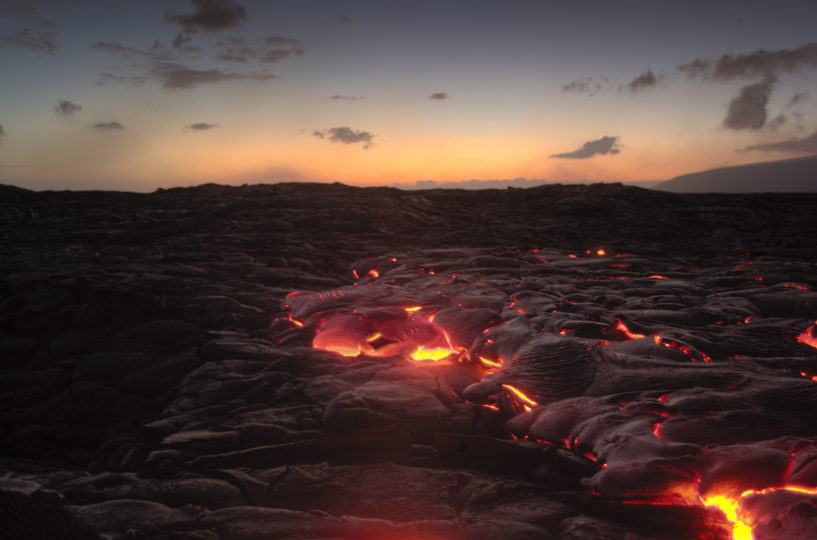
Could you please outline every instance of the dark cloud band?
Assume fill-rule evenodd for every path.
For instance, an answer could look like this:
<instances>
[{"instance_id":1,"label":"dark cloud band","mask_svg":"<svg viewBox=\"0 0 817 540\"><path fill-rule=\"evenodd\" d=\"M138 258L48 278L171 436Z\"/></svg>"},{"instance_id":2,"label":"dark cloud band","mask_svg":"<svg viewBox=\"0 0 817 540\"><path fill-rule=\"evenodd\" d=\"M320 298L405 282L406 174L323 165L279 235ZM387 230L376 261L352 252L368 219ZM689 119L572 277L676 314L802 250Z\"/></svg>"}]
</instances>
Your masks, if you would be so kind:
<instances>
[{"instance_id":1,"label":"dark cloud band","mask_svg":"<svg viewBox=\"0 0 817 540\"><path fill-rule=\"evenodd\" d=\"M370 149L374 144L374 135L366 131L357 131L347 127L343 126L330 128L323 130L317 130L312 132L313 135L319 138L346 144L362 144L364 149Z\"/></svg>"},{"instance_id":2,"label":"dark cloud band","mask_svg":"<svg viewBox=\"0 0 817 540\"><path fill-rule=\"evenodd\" d=\"M73 103L65 100L59 100L57 105L53 108L57 113L65 116L70 115L82 110L82 106Z\"/></svg>"},{"instance_id":3,"label":"dark cloud band","mask_svg":"<svg viewBox=\"0 0 817 540\"><path fill-rule=\"evenodd\" d=\"M120 123L116 121L110 121L108 122L103 122L97 123L91 126L93 129L105 131L120 131L126 128Z\"/></svg>"},{"instance_id":4,"label":"dark cloud band","mask_svg":"<svg viewBox=\"0 0 817 540\"><path fill-rule=\"evenodd\" d=\"M552 158L575 159L585 159L590 158L596 155L617 154L620 152L618 141L619 137L615 136L604 136L602 138L585 142L581 147L573 151L564 153L553 154L548 157Z\"/></svg>"},{"instance_id":5,"label":"dark cloud band","mask_svg":"<svg viewBox=\"0 0 817 540\"><path fill-rule=\"evenodd\" d=\"M242 6L235 2L228 0L190 0L196 9L193 13L185 14L178 14L174 12L168 12L165 16L166 21L184 26L186 32L194 32L201 30L208 32L213 32L233 27L247 19L246 12Z\"/></svg>"}]
</instances>

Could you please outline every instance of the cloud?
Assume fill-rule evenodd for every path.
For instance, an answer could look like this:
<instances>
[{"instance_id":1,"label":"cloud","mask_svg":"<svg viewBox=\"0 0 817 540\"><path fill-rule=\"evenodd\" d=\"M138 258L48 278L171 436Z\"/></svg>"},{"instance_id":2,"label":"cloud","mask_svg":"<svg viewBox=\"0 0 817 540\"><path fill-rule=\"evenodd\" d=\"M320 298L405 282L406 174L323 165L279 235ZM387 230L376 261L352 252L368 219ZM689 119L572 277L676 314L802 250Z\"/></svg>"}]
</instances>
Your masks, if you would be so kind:
<instances>
[{"instance_id":1,"label":"cloud","mask_svg":"<svg viewBox=\"0 0 817 540\"><path fill-rule=\"evenodd\" d=\"M797 71L803 68L812 68L817 67L817 42L812 42L793 49L784 49L772 51L759 50L753 53L736 55L726 54L715 60L708 58L698 58L689 63L677 67L677 70L690 76L700 76L704 78L718 80L731 80L742 77L769 77L780 73Z\"/></svg>"},{"instance_id":2,"label":"cloud","mask_svg":"<svg viewBox=\"0 0 817 540\"><path fill-rule=\"evenodd\" d=\"M6 136L5 130L4 129L1 123L0 126L0 140Z\"/></svg>"},{"instance_id":3,"label":"cloud","mask_svg":"<svg viewBox=\"0 0 817 540\"><path fill-rule=\"evenodd\" d=\"M126 56L127 54L136 53L140 55L145 53L137 49L125 46L119 43L113 42L98 42L90 45L91 49L101 52L112 54L119 54Z\"/></svg>"},{"instance_id":4,"label":"cloud","mask_svg":"<svg viewBox=\"0 0 817 540\"><path fill-rule=\"evenodd\" d=\"M190 0L197 10L193 13L185 14L177 14L172 10L165 14L165 21L182 25L187 33L194 33L200 30L211 32L222 30L236 26L248 18L243 7L237 3L230 0Z\"/></svg>"},{"instance_id":5,"label":"cloud","mask_svg":"<svg viewBox=\"0 0 817 540\"><path fill-rule=\"evenodd\" d=\"M602 138L585 142L579 149L570 152L555 154L548 156L551 158L583 159L591 158L595 155L617 154L621 151L618 146L618 141L619 137L615 136L604 136Z\"/></svg>"},{"instance_id":6,"label":"cloud","mask_svg":"<svg viewBox=\"0 0 817 540\"><path fill-rule=\"evenodd\" d=\"M363 149L370 149L374 144L373 140L374 135L366 131L355 131L348 127L335 127L323 130L316 130L311 133L321 139L327 138L333 142L338 142L346 144L350 144L363 143Z\"/></svg>"},{"instance_id":7,"label":"cloud","mask_svg":"<svg viewBox=\"0 0 817 540\"><path fill-rule=\"evenodd\" d=\"M349 96L338 94L336 94L328 97L330 98L328 99L337 100L354 101L359 100L363 100L366 98L364 97L353 96Z\"/></svg>"},{"instance_id":8,"label":"cloud","mask_svg":"<svg viewBox=\"0 0 817 540\"><path fill-rule=\"evenodd\" d=\"M138 86L147 82L148 78L144 76L121 76L108 73L101 73L96 83L97 86L103 86L109 83L113 83L128 84Z\"/></svg>"},{"instance_id":9,"label":"cloud","mask_svg":"<svg viewBox=\"0 0 817 540\"><path fill-rule=\"evenodd\" d=\"M299 48L277 49L272 49L265 52L263 56L260 57L260 60L265 63L273 63L287 58L294 55L299 56L303 55L306 50L300 47Z\"/></svg>"},{"instance_id":10,"label":"cloud","mask_svg":"<svg viewBox=\"0 0 817 540\"><path fill-rule=\"evenodd\" d=\"M444 100L448 98L447 94L443 92L439 92L435 93L432 93L429 97L430 100Z\"/></svg>"},{"instance_id":11,"label":"cloud","mask_svg":"<svg viewBox=\"0 0 817 540\"><path fill-rule=\"evenodd\" d=\"M129 46L116 42L97 42L90 45L93 50L104 53L118 55L124 58L136 57L148 59L152 61L168 61L177 57L179 52L196 52L198 49L190 47L182 47L175 51L171 51L162 45L157 39L146 49L141 49Z\"/></svg>"},{"instance_id":12,"label":"cloud","mask_svg":"<svg viewBox=\"0 0 817 540\"><path fill-rule=\"evenodd\" d=\"M566 92L574 92L580 94L586 94L592 96L607 88L609 80L605 77L594 78L592 77L587 77L571 82L562 86L562 90Z\"/></svg>"},{"instance_id":13,"label":"cloud","mask_svg":"<svg viewBox=\"0 0 817 540\"><path fill-rule=\"evenodd\" d=\"M634 94L655 87L658 83L661 77L662 76L656 76L649 68L629 83L620 87L620 90L627 90Z\"/></svg>"},{"instance_id":14,"label":"cloud","mask_svg":"<svg viewBox=\"0 0 817 540\"><path fill-rule=\"evenodd\" d=\"M786 107L792 107L801 103L807 100L810 96L810 92L799 92L792 96L792 97L787 104Z\"/></svg>"},{"instance_id":15,"label":"cloud","mask_svg":"<svg viewBox=\"0 0 817 540\"><path fill-rule=\"evenodd\" d=\"M807 137L790 139L791 140L770 143L766 143L748 146L742 149L737 151L741 153L753 151L768 152L792 152L813 154L817 154L817 130Z\"/></svg>"},{"instance_id":16,"label":"cloud","mask_svg":"<svg viewBox=\"0 0 817 540\"><path fill-rule=\"evenodd\" d=\"M208 84L231 80L248 80L261 81L270 80L276 77L272 74L242 74L226 72L215 69L199 70L172 63L155 63L149 73L167 89L183 89L190 88L204 84Z\"/></svg>"},{"instance_id":17,"label":"cloud","mask_svg":"<svg viewBox=\"0 0 817 540\"><path fill-rule=\"evenodd\" d=\"M305 44L296 39L277 36L268 36L262 40L248 43L246 39L237 39L233 38L229 41L236 46L230 46L222 42L218 44L224 48L222 52L217 58L222 61L247 62L256 58L265 63L273 63L294 56L300 56L308 52Z\"/></svg>"},{"instance_id":18,"label":"cloud","mask_svg":"<svg viewBox=\"0 0 817 540\"><path fill-rule=\"evenodd\" d=\"M182 32L177 34L172 42L172 47L176 48L180 47L186 43L192 40L191 36Z\"/></svg>"},{"instance_id":19,"label":"cloud","mask_svg":"<svg viewBox=\"0 0 817 540\"><path fill-rule=\"evenodd\" d=\"M202 122L196 123L185 126L185 128L195 131L204 131L212 129L218 126L216 124L212 124Z\"/></svg>"},{"instance_id":20,"label":"cloud","mask_svg":"<svg viewBox=\"0 0 817 540\"><path fill-rule=\"evenodd\" d=\"M65 115L70 115L81 110L82 110L82 106L70 102L65 100L59 100L58 105L53 108L58 114Z\"/></svg>"},{"instance_id":21,"label":"cloud","mask_svg":"<svg viewBox=\"0 0 817 540\"><path fill-rule=\"evenodd\" d=\"M768 122L767 126L773 130L777 129L788 121L788 118L782 114L778 114L775 118Z\"/></svg>"},{"instance_id":22,"label":"cloud","mask_svg":"<svg viewBox=\"0 0 817 540\"><path fill-rule=\"evenodd\" d=\"M0 48L25 48L36 51L52 54L62 47L55 41L56 35L52 32L40 32L35 35L32 30L24 28L18 31L14 35L8 36L0 36Z\"/></svg>"},{"instance_id":23,"label":"cloud","mask_svg":"<svg viewBox=\"0 0 817 540\"><path fill-rule=\"evenodd\" d=\"M748 129L757 130L764 126L766 119L766 106L776 80L774 77L768 77L762 81L743 87L738 95L730 101L726 116L722 123L725 127L735 130Z\"/></svg>"},{"instance_id":24,"label":"cloud","mask_svg":"<svg viewBox=\"0 0 817 540\"><path fill-rule=\"evenodd\" d=\"M121 123L114 121L110 121L108 122L103 122L97 123L91 126L93 130L94 129L106 131L115 131L124 130L125 128Z\"/></svg>"}]
</instances>

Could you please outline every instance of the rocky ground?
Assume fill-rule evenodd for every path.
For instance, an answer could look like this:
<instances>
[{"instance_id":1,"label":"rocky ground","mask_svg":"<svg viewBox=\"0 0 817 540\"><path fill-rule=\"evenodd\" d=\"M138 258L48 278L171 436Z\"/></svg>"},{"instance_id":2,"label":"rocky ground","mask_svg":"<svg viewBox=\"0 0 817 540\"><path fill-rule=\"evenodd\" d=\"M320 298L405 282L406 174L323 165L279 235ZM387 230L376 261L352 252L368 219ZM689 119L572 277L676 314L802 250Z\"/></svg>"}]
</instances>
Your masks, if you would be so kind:
<instances>
[{"instance_id":1,"label":"rocky ground","mask_svg":"<svg viewBox=\"0 0 817 540\"><path fill-rule=\"evenodd\" d=\"M360 189L341 185L283 184L235 187L209 185L144 194L105 192L32 192L0 185L0 538L308 539L730 539L752 530L756 539L813 538L817 513L817 195L677 195L615 185L560 186L498 191Z\"/></svg>"}]
</instances>

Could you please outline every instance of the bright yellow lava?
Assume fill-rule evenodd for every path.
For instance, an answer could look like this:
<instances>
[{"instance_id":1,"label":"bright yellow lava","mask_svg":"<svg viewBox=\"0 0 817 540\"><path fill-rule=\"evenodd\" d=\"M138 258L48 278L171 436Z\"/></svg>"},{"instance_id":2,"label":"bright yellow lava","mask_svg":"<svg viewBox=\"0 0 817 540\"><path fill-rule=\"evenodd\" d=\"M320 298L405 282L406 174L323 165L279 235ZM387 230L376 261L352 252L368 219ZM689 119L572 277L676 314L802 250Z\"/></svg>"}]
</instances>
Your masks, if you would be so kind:
<instances>
[{"instance_id":1,"label":"bright yellow lava","mask_svg":"<svg viewBox=\"0 0 817 540\"><path fill-rule=\"evenodd\" d=\"M519 389L509 384L502 384L502 387L508 390L525 403L526 403L532 406L537 406L538 404L537 402L530 398L523 392Z\"/></svg>"},{"instance_id":2,"label":"bright yellow lava","mask_svg":"<svg viewBox=\"0 0 817 540\"><path fill-rule=\"evenodd\" d=\"M729 498L722 495L717 495L703 499L704 506L719 508L724 514L727 520L732 523L732 540L753 540L752 530L750 526L738 517L738 508L739 504L738 500Z\"/></svg>"},{"instance_id":3,"label":"bright yellow lava","mask_svg":"<svg viewBox=\"0 0 817 540\"><path fill-rule=\"evenodd\" d=\"M501 366L501 362L491 360L480 355L478 357L480 361L484 364L493 368L500 368Z\"/></svg>"},{"instance_id":4,"label":"bright yellow lava","mask_svg":"<svg viewBox=\"0 0 817 540\"><path fill-rule=\"evenodd\" d=\"M420 345L415 351L410 354L411 359L417 361L439 361L445 359L454 352L450 349L441 347L426 349L424 346Z\"/></svg>"}]
</instances>

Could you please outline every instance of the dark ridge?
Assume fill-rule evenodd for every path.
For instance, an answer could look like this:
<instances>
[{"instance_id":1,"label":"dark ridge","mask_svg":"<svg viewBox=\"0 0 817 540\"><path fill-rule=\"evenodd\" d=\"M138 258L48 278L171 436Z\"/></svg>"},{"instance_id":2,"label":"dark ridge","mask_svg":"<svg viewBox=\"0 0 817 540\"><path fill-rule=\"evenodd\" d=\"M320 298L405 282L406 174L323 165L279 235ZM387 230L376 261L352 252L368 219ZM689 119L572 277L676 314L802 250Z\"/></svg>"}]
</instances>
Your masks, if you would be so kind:
<instances>
[{"instance_id":1,"label":"dark ridge","mask_svg":"<svg viewBox=\"0 0 817 540\"><path fill-rule=\"evenodd\" d=\"M817 193L817 155L798 158L719 168L682 175L653 187L653 189L678 193Z\"/></svg>"}]
</instances>

